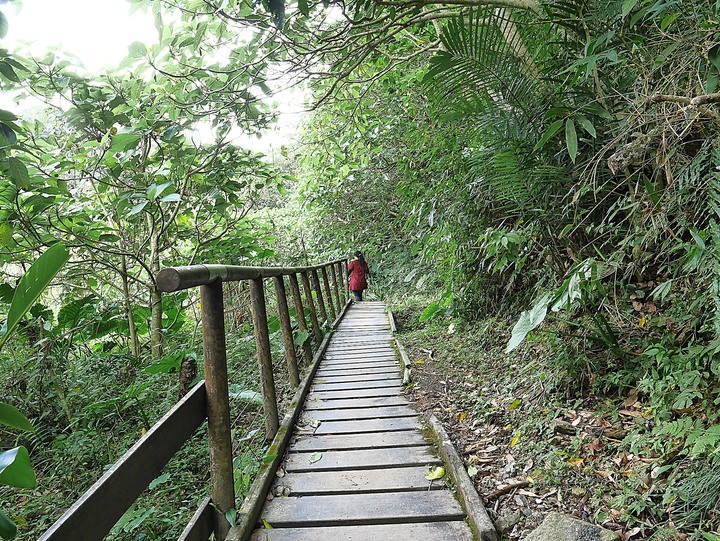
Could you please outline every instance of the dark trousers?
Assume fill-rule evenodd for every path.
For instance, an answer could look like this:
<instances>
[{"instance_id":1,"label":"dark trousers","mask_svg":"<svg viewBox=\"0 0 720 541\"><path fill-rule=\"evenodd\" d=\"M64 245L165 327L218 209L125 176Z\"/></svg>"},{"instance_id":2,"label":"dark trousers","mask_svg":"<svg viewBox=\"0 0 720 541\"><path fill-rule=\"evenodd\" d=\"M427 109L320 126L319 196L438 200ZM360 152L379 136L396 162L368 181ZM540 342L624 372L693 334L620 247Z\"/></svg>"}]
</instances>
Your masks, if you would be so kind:
<instances>
[{"instance_id":1,"label":"dark trousers","mask_svg":"<svg viewBox=\"0 0 720 541\"><path fill-rule=\"evenodd\" d=\"M353 290L354 298L355 301L362 301L362 295L363 291L361 290Z\"/></svg>"}]
</instances>

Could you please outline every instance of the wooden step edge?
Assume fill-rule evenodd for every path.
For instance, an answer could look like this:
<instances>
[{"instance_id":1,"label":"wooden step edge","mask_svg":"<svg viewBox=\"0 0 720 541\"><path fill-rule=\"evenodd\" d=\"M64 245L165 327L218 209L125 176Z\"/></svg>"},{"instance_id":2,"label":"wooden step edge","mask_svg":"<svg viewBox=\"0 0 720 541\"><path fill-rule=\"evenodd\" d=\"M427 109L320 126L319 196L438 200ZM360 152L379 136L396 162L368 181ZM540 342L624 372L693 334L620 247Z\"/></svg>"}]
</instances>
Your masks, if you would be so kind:
<instances>
[{"instance_id":1,"label":"wooden step edge","mask_svg":"<svg viewBox=\"0 0 720 541\"><path fill-rule=\"evenodd\" d=\"M402 463L394 463L388 462L373 464L362 464L352 465L351 468L354 471L368 471L385 469L389 467L398 468L407 468L442 465L442 461L430 456L428 460L409 461ZM287 473L304 473L327 472L340 472L349 470L347 465L327 466L321 466L313 468L314 464L307 465L309 466L286 467ZM382 493L383 490L372 491ZM348 491L351 493L355 493L355 491Z\"/></svg>"},{"instance_id":2,"label":"wooden step edge","mask_svg":"<svg viewBox=\"0 0 720 541\"><path fill-rule=\"evenodd\" d=\"M464 511L457 513L447 513L430 516L404 517L384 517L360 519L334 519L318 520L296 521L283 521L270 523L273 529L280 528L304 528L321 527L344 526L381 525L423 523L438 522L461 521L465 519Z\"/></svg>"}]
</instances>

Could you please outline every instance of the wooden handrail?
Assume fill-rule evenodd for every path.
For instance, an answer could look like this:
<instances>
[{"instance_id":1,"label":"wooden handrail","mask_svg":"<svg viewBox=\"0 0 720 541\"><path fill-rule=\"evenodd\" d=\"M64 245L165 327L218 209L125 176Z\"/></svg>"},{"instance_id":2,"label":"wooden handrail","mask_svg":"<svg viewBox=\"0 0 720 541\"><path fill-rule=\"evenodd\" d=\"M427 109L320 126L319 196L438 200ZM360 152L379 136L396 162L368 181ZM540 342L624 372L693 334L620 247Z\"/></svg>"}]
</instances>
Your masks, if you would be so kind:
<instances>
[{"instance_id":1,"label":"wooden handrail","mask_svg":"<svg viewBox=\"0 0 720 541\"><path fill-rule=\"evenodd\" d=\"M341 259L318 265L301 267L252 267L229 265L199 265L170 267L162 269L158 274L156 278L157 287L163 292L173 292L198 286L207 285L220 278L223 282L249 280L260 278L268 278L315 271L336 263L344 262L347 260Z\"/></svg>"},{"instance_id":2,"label":"wooden handrail","mask_svg":"<svg viewBox=\"0 0 720 541\"><path fill-rule=\"evenodd\" d=\"M80 539L91 541L103 539L136 499L159 474L167 463L194 433L206 418L206 392L204 382L200 382L166 414L134 445L77 501L67 510L55 524L40 537L38 541L76 541Z\"/></svg>"},{"instance_id":3,"label":"wooden handrail","mask_svg":"<svg viewBox=\"0 0 720 541\"><path fill-rule=\"evenodd\" d=\"M166 293L200 286L205 378L184 397L129 450L41 537L39 541L101 540L202 423L207 419L210 452L211 500L204 501L181 536L180 541L196 541L209 539L211 530L217 539L224 539L230 527L225 514L235 506L227 363L223 282L248 280L263 398L267 439L272 440L278 434L279 420L269 336L264 278L273 278L290 383L297 388L300 379L284 276L288 276L299 332L312 334L320 354L325 343L318 313L329 326L337 324L327 319L343 312L349 302L347 288L340 289L341 277L347 268L347 259L342 259L318 265L302 267L245 267L229 265L199 265L165 268L156 275L156 285ZM301 344L306 366L317 366L311 338ZM305 308L309 310L311 329L305 319ZM305 296L303 301L300 282Z\"/></svg>"}]
</instances>

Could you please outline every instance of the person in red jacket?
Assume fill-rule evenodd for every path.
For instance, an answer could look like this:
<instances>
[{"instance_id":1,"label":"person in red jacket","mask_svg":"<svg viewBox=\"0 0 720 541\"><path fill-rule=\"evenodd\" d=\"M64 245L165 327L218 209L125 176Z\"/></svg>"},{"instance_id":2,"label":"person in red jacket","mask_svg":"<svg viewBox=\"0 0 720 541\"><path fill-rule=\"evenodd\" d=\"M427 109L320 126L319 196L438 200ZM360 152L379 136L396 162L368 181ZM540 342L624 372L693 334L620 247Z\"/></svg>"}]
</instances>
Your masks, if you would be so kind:
<instances>
[{"instance_id":1,"label":"person in red jacket","mask_svg":"<svg viewBox=\"0 0 720 541\"><path fill-rule=\"evenodd\" d=\"M350 263L348 267L348 274L350 277L350 282L349 286L351 291L353 292L355 301L362 301L362 292L368 287L367 282L367 276L371 273L363 255L359 250L354 253L355 258Z\"/></svg>"}]
</instances>

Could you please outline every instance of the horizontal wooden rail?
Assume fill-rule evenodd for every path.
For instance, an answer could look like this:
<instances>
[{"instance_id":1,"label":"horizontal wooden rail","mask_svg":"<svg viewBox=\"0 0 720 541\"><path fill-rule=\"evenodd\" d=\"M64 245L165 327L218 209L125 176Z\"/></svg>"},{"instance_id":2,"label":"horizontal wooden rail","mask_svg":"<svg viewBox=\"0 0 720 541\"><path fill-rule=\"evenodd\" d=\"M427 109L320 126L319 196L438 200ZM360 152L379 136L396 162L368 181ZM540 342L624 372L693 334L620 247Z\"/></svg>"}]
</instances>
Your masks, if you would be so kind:
<instances>
[{"instance_id":1,"label":"horizontal wooden rail","mask_svg":"<svg viewBox=\"0 0 720 541\"><path fill-rule=\"evenodd\" d=\"M302 267L251 267L228 265L198 265L163 268L156 277L156 283L158 288L165 292L173 292L198 286L207 285L219 279L224 282L269 278L319 270L333 264L342 262L346 260L338 260L318 265Z\"/></svg>"},{"instance_id":2,"label":"horizontal wooden rail","mask_svg":"<svg viewBox=\"0 0 720 541\"><path fill-rule=\"evenodd\" d=\"M167 463L194 433L206 418L206 391L204 381L199 383L165 415L132 447L47 531L40 537L38 541L101 541L138 497L159 474Z\"/></svg>"}]
</instances>

